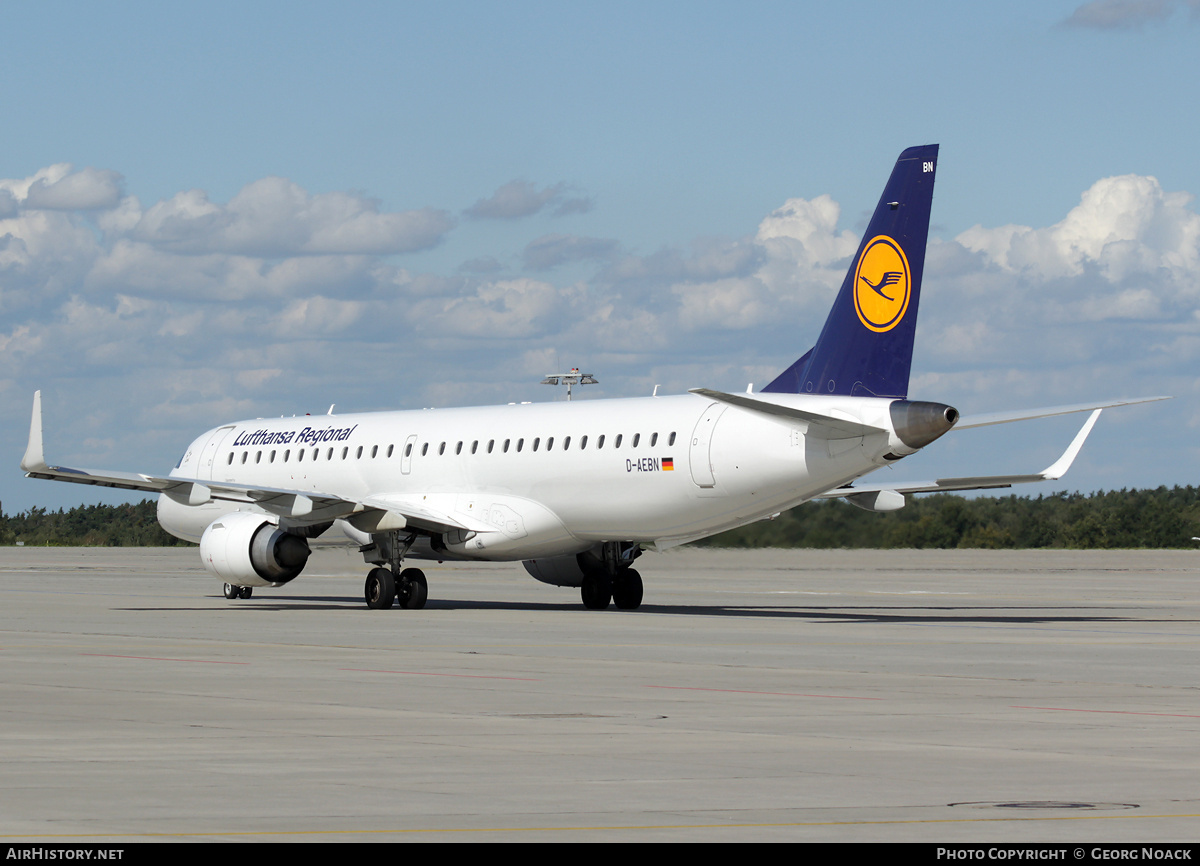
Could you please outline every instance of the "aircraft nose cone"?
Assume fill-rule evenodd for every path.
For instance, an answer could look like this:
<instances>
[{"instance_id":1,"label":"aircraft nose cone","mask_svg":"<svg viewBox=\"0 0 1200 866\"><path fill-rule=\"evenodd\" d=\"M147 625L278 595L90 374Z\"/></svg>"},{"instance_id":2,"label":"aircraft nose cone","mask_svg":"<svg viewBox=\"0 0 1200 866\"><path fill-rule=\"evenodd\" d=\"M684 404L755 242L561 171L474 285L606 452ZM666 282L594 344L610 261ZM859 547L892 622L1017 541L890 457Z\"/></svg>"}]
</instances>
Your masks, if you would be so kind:
<instances>
[{"instance_id":1,"label":"aircraft nose cone","mask_svg":"<svg viewBox=\"0 0 1200 866\"><path fill-rule=\"evenodd\" d=\"M959 419L959 411L949 405L932 402L897 400L890 405L890 416L895 433L905 445L915 449L920 449L937 439L950 430Z\"/></svg>"}]
</instances>

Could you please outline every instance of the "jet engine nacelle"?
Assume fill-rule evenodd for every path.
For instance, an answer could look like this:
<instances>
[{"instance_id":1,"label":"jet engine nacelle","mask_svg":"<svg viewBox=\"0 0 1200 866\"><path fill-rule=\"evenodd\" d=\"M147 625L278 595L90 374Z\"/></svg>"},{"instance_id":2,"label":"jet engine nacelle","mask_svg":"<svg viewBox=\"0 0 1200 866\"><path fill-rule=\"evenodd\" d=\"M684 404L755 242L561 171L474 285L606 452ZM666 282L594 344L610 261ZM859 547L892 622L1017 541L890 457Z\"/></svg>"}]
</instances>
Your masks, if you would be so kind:
<instances>
[{"instance_id":1,"label":"jet engine nacelle","mask_svg":"<svg viewBox=\"0 0 1200 866\"><path fill-rule=\"evenodd\" d=\"M200 553L206 569L222 581L237 586L279 586L295 578L302 570L311 552L307 541L302 537L284 531L261 515L238 512L221 517L206 528L200 540Z\"/></svg>"},{"instance_id":2,"label":"jet engine nacelle","mask_svg":"<svg viewBox=\"0 0 1200 866\"><path fill-rule=\"evenodd\" d=\"M541 582L557 586L581 587L584 579L584 572L580 565L578 555L568 555L564 556L549 557L526 560L522 563L527 572Z\"/></svg>"}]
</instances>

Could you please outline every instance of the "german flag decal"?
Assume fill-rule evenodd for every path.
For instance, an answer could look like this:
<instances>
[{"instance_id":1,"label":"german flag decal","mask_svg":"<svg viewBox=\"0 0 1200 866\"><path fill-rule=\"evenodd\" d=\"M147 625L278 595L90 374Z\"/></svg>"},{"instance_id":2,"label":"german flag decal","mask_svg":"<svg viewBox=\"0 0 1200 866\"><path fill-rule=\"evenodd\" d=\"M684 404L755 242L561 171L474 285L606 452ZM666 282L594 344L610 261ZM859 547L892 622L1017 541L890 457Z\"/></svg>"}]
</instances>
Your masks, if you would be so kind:
<instances>
[{"instance_id":1,"label":"german flag decal","mask_svg":"<svg viewBox=\"0 0 1200 866\"><path fill-rule=\"evenodd\" d=\"M629 459L625 460L626 466L626 471L630 473L636 472L638 473L647 472L674 471L673 458L643 457L645 458Z\"/></svg>"}]
</instances>

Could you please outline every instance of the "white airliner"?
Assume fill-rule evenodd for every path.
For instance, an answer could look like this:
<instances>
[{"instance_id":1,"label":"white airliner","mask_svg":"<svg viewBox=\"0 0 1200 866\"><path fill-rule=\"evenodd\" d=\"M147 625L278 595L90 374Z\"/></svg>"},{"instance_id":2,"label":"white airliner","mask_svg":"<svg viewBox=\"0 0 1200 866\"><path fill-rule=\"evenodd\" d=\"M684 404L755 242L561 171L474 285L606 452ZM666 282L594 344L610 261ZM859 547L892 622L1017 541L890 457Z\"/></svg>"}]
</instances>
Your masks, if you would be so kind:
<instances>
[{"instance_id":1,"label":"white airliner","mask_svg":"<svg viewBox=\"0 0 1200 866\"><path fill-rule=\"evenodd\" d=\"M902 152L816 345L760 392L733 394L700 388L678 396L251 420L222 425L197 437L167 476L49 466L44 459L40 392L35 393L29 443L20 467L31 477L159 493L158 520L169 533L198 544L205 567L224 582L226 598L249 598L253 587L280 586L300 574L310 553L308 541L337 524L373 566L364 585L368 608L423 608L428 592L425 575L405 559L522 561L533 577L553 585L578 587L587 608L638 608L643 594L641 577L631 564L644 550L669 548L758 520L818 497L842 497L871 511L901 508L906 493L984 488L1055 479L1067 470L1103 408L1146 400L1124 400L962 419L950 405L906 400L938 148L929 144ZM950 430L1087 410L1093 412L1060 460L1038 474L943 479L909 484L851 486L857 478L918 451Z\"/></svg>"}]
</instances>

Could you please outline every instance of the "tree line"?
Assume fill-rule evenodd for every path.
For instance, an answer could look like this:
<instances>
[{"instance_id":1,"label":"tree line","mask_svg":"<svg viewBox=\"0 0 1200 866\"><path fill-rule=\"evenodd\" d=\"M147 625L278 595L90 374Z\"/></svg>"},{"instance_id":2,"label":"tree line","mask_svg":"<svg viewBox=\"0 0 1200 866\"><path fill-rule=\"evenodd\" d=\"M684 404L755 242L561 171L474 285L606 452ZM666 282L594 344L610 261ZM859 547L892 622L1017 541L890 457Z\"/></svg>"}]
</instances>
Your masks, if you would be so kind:
<instances>
[{"instance_id":1,"label":"tree line","mask_svg":"<svg viewBox=\"0 0 1200 866\"><path fill-rule=\"evenodd\" d=\"M881 514L864 511L841 499L812 502L764 520L702 540L696 545L712 547L889 548L978 548L1001 549L1044 548L1100 549L1123 548L1192 548L1198 544L1191 539L1200 535L1200 488L1174 486L1147 490L1102 491L1089 494L1060 492L1047 495L967 498L950 494L910 497L902 510ZM57 512L38 507L7 517L0 508L0 545L53 546L171 546L187 544L166 533L157 523L155 501L144 500L138 504L81 506Z\"/></svg>"},{"instance_id":2,"label":"tree line","mask_svg":"<svg viewBox=\"0 0 1200 866\"><path fill-rule=\"evenodd\" d=\"M188 544L165 532L156 521L156 501L146 499L136 504L78 506L69 510L50 511L37 506L9 517L0 510L0 545L51 546L130 546L151 547L184 545Z\"/></svg>"}]
</instances>

